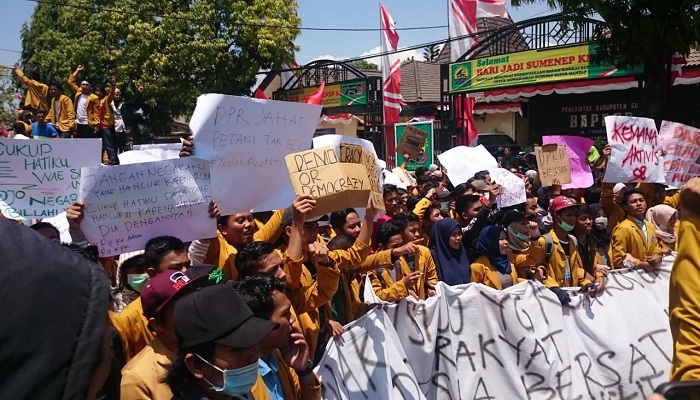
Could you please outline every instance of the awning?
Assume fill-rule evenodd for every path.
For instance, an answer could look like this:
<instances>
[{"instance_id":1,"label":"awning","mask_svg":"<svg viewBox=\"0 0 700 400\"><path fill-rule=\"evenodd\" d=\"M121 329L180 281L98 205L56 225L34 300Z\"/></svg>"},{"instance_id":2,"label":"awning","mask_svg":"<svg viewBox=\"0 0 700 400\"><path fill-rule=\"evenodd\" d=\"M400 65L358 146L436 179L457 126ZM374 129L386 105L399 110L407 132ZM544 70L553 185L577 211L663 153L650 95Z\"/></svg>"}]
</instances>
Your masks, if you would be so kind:
<instances>
[{"instance_id":1,"label":"awning","mask_svg":"<svg viewBox=\"0 0 700 400\"><path fill-rule=\"evenodd\" d=\"M474 115L487 114L507 113L512 112L516 112L522 117L522 108L521 103L511 103L489 104L480 103L475 105L473 112Z\"/></svg>"},{"instance_id":2,"label":"awning","mask_svg":"<svg viewBox=\"0 0 700 400\"><path fill-rule=\"evenodd\" d=\"M681 75L673 82L673 86L680 85L688 85L700 83L700 70L682 70Z\"/></svg>"},{"instance_id":3,"label":"awning","mask_svg":"<svg viewBox=\"0 0 700 400\"><path fill-rule=\"evenodd\" d=\"M359 124L364 124L364 120L352 114L348 113L343 114L323 115L321 117L321 122L324 122L332 124L342 124L346 125L350 124L353 120L357 120Z\"/></svg>"},{"instance_id":4,"label":"awning","mask_svg":"<svg viewBox=\"0 0 700 400\"><path fill-rule=\"evenodd\" d=\"M569 82L561 82L549 84L543 84L484 91L483 96L486 102L494 102L511 101L521 97L529 98L537 95L564 94L579 94L617 90L624 90L638 87L638 82L633 75L624 77L600 79L593 79Z\"/></svg>"}]
</instances>

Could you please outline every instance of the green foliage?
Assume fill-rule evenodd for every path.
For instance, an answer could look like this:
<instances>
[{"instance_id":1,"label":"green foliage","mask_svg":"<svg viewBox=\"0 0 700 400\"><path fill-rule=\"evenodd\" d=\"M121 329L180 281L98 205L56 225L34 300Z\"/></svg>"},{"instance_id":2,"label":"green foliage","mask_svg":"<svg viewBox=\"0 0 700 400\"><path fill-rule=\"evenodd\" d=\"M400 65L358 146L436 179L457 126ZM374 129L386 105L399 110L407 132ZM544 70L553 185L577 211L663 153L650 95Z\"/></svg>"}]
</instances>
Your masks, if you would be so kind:
<instances>
[{"instance_id":1,"label":"green foliage","mask_svg":"<svg viewBox=\"0 0 700 400\"><path fill-rule=\"evenodd\" d=\"M440 45L435 44L425 47L423 50L423 57L425 61L431 62L435 62L438 58L440 54L441 49Z\"/></svg>"},{"instance_id":2,"label":"green foliage","mask_svg":"<svg viewBox=\"0 0 700 400\"><path fill-rule=\"evenodd\" d=\"M10 125L15 122L15 117L14 112L17 107L17 103L16 99L17 91L11 79L13 73L11 67L0 66L0 125L5 124Z\"/></svg>"},{"instance_id":3,"label":"green foliage","mask_svg":"<svg viewBox=\"0 0 700 400\"><path fill-rule=\"evenodd\" d=\"M606 24L594 34L602 42L596 57L600 62L612 63L620 67L644 65L647 101L647 110L650 116L657 118L661 117L664 97L669 84L669 71L671 56L676 52L687 55L691 47L696 46L700 41L700 1L684 0L510 0L513 6L543 2L552 8L559 8L565 15L565 25L579 26L585 22L586 17L598 13Z\"/></svg>"},{"instance_id":4,"label":"green foliage","mask_svg":"<svg viewBox=\"0 0 700 400\"><path fill-rule=\"evenodd\" d=\"M365 60L355 60L357 61L352 61L348 63L350 65L358 69L363 70L367 70L378 71L380 67L376 64L369 62Z\"/></svg>"},{"instance_id":5,"label":"green foliage","mask_svg":"<svg viewBox=\"0 0 700 400\"><path fill-rule=\"evenodd\" d=\"M63 84L78 64L84 64L86 71L77 79L86 78L93 83L107 84L110 76L116 76L118 84L128 93L141 84L145 87L144 96L151 109L152 123L156 132L165 130L166 122L179 116L189 116L194 108L196 99L201 93L248 94L259 69L272 68L293 58L294 44L301 22L296 13L298 3L294 0L252 0L242 1L220 0L163 1L155 0L62 0L61 5L45 2L38 2L30 23L22 28L23 47L22 62L24 69L37 71L44 82L57 81Z\"/></svg>"}]
</instances>

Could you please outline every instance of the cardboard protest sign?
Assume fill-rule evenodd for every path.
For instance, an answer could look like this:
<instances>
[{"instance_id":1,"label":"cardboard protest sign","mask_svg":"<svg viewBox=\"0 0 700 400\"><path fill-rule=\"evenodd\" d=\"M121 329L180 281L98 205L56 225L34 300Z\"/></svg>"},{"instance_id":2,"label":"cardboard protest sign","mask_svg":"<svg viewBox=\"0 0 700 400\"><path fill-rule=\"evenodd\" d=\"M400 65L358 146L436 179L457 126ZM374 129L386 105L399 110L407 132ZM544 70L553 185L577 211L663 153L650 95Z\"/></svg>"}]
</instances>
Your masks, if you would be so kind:
<instances>
[{"instance_id":1,"label":"cardboard protest sign","mask_svg":"<svg viewBox=\"0 0 700 400\"><path fill-rule=\"evenodd\" d=\"M397 175L390 171L386 170L383 171L384 179L384 184L386 185L390 184L395 186L398 188L402 189L407 190L407 187L401 179Z\"/></svg>"},{"instance_id":2,"label":"cardboard protest sign","mask_svg":"<svg viewBox=\"0 0 700 400\"><path fill-rule=\"evenodd\" d=\"M551 187L553 179L558 179L560 183L571 183L572 181L569 160L565 146L551 144L539 147L535 147L535 152L538 169L538 174L543 187Z\"/></svg>"},{"instance_id":3,"label":"cardboard protest sign","mask_svg":"<svg viewBox=\"0 0 700 400\"><path fill-rule=\"evenodd\" d=\"M498 198L498 203L499 207L507 207L527 202L526 201L526 192L524 180L507 170L502 168L495 168L490 170L489 170L492 183L501 185L501 193Z\"/></svg>"},{"instance_id":4,"label":"cardboard protest sign","mask_svg":"<svg viewBox=\"0 0 700 400\"><path fill-rule=\"evenodd\" d=\"M664 259L658 274L639 271L619 270L608 273L605 291L594 299L573 292L571 304L562 306L554 294L536 281L530 280L500 291L475 283L451 287L439 282L436 296L422 302L409 297L397 303L384 303L382 307L349 325L339 340L330 340L328 351L316 369L321 379L324 399L353 399L356 394L367 390L373 400L424 397L431 400L446 399L645 399L660 384L668 380L673 349L666 311L668 307L668 288L673 257ZM389 373L399 383L386 385L372 384ZM379 302L375 297L365 295L365 302ZM610 335L610 326L615 326L615 335Z\"/></svg>"},{"instance_id":5,"label":"cardboard protest sign","mask_svg":"<svg viewBox=\"0 0 700 400\"><path fill-rule=\"evenodd\" d=\"M562 189L583 188L588 188L594 184L593 176L590 167L587 156L589 151L594 144L593 140L587 138L575 136L562 136L553 135L549 136L543 136L542 140L543 145L554 144L565 145L570 167L571 183L562 184Z\"/></svg>"},{"instance_id":6,"label":"cardboard protest sign","mask_svg":"<svg viewBox=\"0 0 700 400\"><path fill-rule=\"evenodd\" d=\"M159 161L163 160L179 158L179 154L182 144L180 143L166 143L164 144L152 144L134 145L133 150L122 153L118 155L120 165L125 165L146 162Z\"/></svg>"},{"instance_id":7,"label":"cardboard protest sign","mask_svg":"<svg viewBox=\"0 0 700 400\"><path fill-rule=\"evenodd\" d=\"M660 148L657 131L654 120L647 118L620 116L606 116L605 121L608 141L612 148L612 152L608 162L604 182L611 183L630 183L635 182L658 183L665 183L665 176L663 166L663 160L659 153Z\"/></svg>"},{"instance_id":8,"label":"cardboard protest sign","mask_svg":"<svg viewBox=\"0 0 700 400\"><path fill-rule=\"evenodd\" d=\"M190 124L194 136L195 156L211 161L212 196L223 216L253 209L263 211L287 208L295 198L293 186L284 172L285 155L309 149L321 112L321 106L300 103L257 99L217 94L206 94L199 97Z\"/></svg>"},{"instance_id":9,"label":"cardboard protest sign","mask_svg":"<svg viewBox=\"0 0 700 400\"><path fill-rule=\"evenodd\" d=\"M382 187L379 178L379 173L377 169L377 160L373 153L366 150L360 145L345 143L341 143L339 146L340 155L339 159L341 163L352 163L364 165L368 174L367 179L370 185L373 205L377 210L385 211Z\"/></svg>"},{"instance_id":10,"label":"cardboard protest sign","mask_svg":"<svg viewBox=\"0 0 700 400\"><path fill-rule=\"evenodd\" d=\"M409 174L408 171L402 168L398 167L395 168L391 170L391 172L398 177L405 186L415 186L416 184L414 177Z\"/></svg>"},{"instance_id":11,"label":"cardboard protest sign","mask_svg":"<svg viewBox=\"0 0 700 400\"><path fill-rule=\"evenodd\" d=\"M99 246L100 256L106 257L144 249L148 239L163 235L175 236L184 241L216 237L216 220L209 217L210 189L211 185L209 161L192 157L154 162L98 168L83 168L80 184L80 197L85 204L84 217L81 228L89 241Z\"/></svg>"},{"instance_id":12,"label":"cardboard protest sign","mask_svg":"<svg viewBox=\"0 0 700 400\"><path fill-rule=\"evenodd\" d=\"M397 154L402 154L407 153L411 159L416 159L423 150L427 138L430 133L419 129L411 125L406 125L403 133L396 148Z\"/></svg>"},{"instance_id":13,"label":"cardboard protest sign","mask_svg":"<svg viewBox=\"0 0 700 400\"><path fill-rule=\"evenodd\" d=\"M285 159L289 173L290 180L296 194L301 195L305 194L313 196L316 201L316 206L313 212L308 215L309 218L332 212L341 209L366 206L372 187L368 179L368 172L364 164L356 163L341 163L333 147L328 146L287 155Z\"/></svg>"},{"instance_id":14,"label":"cardboard protest sign","mask_svg":"<svg viewBox=\"0 0 700 400\"><path fill-rule=\"evenodd\" d=\"M482 145L475 147L457 146L439 155L438 158L441 164L446 168L448 177L451 183L455 186L465 182L474 176L478 172L484 170L490 170L498 167L498 162Z\"/></svg>"},{"instance_id":15,"label":"cardboard protest sign","mask_svg":"<svg viewBox=\"0 0 700 400\"><path fill-rule=\"evenodd\" d=\"M80 176L80 168L100 165L102 144L100 139L51 140L39 141L38 140L0 139L0 212L8 218L15 219L28 219L52 217L64 212L69 205L78 200Z\"/></svg>"},{"instance_id":16,"label":"cardboard protest sign","mask_svg":"<svg viewBox=\"0 0 700 400\"><path fill-rule=\"evenodd\" d=\"M667 121L663 121L659 133L659 139L660 145L664 152L664 166L665 178L668 185L676 187L680 187L692 178L700 176L700 129L674 122Z\"/></svg>"}]
</instances>

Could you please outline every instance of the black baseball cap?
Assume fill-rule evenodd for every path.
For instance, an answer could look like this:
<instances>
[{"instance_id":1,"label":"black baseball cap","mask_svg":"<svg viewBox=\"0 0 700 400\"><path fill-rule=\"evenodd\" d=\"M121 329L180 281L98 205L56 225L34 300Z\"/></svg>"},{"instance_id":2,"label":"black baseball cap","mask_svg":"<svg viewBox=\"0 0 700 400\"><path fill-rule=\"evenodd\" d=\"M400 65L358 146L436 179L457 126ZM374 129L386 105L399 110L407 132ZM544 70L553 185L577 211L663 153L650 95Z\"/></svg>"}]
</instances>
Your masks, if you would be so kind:
<instances>
[{"instance_id":1,"label":"black baseball cap","mask_svg":"<svg viewBox=\"0 0 700 400\"><path fill-rule=\"evenodd\" d=\"M526 215L521 211L517 209L512 209L504 213L501 221L504 228L507 228L510 224L522 221L522 220L527 219Z\"/></svg>"},{"instance_id":2,"label":"black baseball cap","mask_svg":"<svg viewBox=\"0 0 700 400\"><path fill-rule=\"evenodd\" d=\"M174 315L174 328L181 348L189 348L202 344L211 342L234 348L249 348L261 342L270 332L279 326L275 323L267 320L254 317L252 312L230 282L204 287L181 299L175 304Z\"/></svg>"}]
</instances>

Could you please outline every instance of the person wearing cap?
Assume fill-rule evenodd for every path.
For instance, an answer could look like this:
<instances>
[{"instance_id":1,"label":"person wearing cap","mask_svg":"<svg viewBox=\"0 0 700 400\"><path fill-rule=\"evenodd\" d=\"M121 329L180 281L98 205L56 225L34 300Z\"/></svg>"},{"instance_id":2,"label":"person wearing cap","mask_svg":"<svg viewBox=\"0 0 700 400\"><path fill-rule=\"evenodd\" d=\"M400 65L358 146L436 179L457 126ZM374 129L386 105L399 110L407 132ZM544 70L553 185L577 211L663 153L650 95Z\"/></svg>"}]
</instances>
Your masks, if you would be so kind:
<instances>
[{"instance_id":1,"label":"person wearing cap","mask_svg":"<svg viewBox=\"0 0 700 400\"><path fill-rule=\"evenodd\" d=\"M110 314L112 322L119 333L124 343L127 361L132 358L152 341L155 336L149 327L148 319L143 315L143 305L140 297L128 304L119 314ZM190 265L190 261L187 255L185 244L178 238L170 236L160 236L151 239L147 242L144 253L146 272L152 278L162 273L173 271L179 271L184 272Z\"/></svg>"},{"instance_id":2,"label":"person wearing cap","mask_svg":"<svg viewBox=\"0 0 700 400\"><path fill-rule=\"evenodd\" d=\"M47 102L48 86L43 83L38 81L38 74L30 78L25 75L20 68L19 61L14 66L14 72L18 79L28 88L23 100L25 107L31 107L32 110L47 110L48 106Z\"/></svg>"},{"instance_id":3,"label":"person wearing cap","mask_svg":"<svg viewBox=\"0 0 700 400\"><path fill-rule=\"evenodd\" d=\"M81 63L73 73L69 75L68 80L69 87L75 92L74 107L76 118L77 130L75 135L79 138L96 138L95 130L100 122L100 118L98 108L100 101L99 97L92 93L92 85L84 79L79 87L76 83L76 78L79 73L85 69Z\"/></svg>"},{"instance_id":4,"label":"person wearing cap","mask_svg":"<svg viewBox=\"0 0 700 400\"><path fill-rule=\"evenodd\" d=\"M264 340L278 325L273 322L255 317L250 309L231 283L227 283L205 287L180 299L174 306L173 321L175 333L179 344L179 350L169 369L165 379L174 395L174 400L233 399L252 398L250 391L258 379L258 366L259 352L255 346Z\"/></svg>"},{"instance_id":5,"label":"person wearing cap","mask_svg":"<svg viewBox=\"0 0 700 400\"><path fill-rule=\"evenodd\" d=\"M626 189L620 198L620 205L626 212L626 219L619 223L612 233L612 267L617 269L621 268L642 269L649 272L657 270L662 260L662 247L657 237L654 225L645 219L647 208L643 192L637 189Z\"/></svg>"},{"instance_id":6,"label":"person wearing cap","mask_svg":"<svg viewBox=\"0 0 700 400\"><path fill-rule=\"evenodd\" d=\"M574 199L560 195L552 200L548 208L553 220L553 230L549 233L544 235L538 239L539 246L545 249L545 264L547 268L547 272L544 284L556 294L562 304L568 304L571 300L570 296L560 287L580 287L591 296L595 296L595 289L591 281L587 279L582 264L582 260L577 248L577 242L573 232L578 214L576 209L579 205ZM551 254L547 254L547 248L551 246Z\"/></svg>"},{"instance_id":7,"label":"person wearing cap","mask_svg":"<svg viewBox=\"0 0 700 400\"><path fill-rule=\"evenodd\" d=\"M277 324L278 328L271 332L256 346L259 352L258 367L259 375L256 383L250 391L256 400L316 400L321 398L320 383L312 368L308 345L298 327L294 326L295 317L291 311L291 303L285 295L285 282L265 273L260 273L245 278L233 284L256 318L265 319Z\"/></svg>"},{"instance_id":8,"label":"person wearing cap","mask_svg":"<svg viewBox=\"0 0 700 400\"><path fill-rule=\"evenodd\" d=\"M173 325L173 314L175 304L183 297L203 287L225 282L226 278L221 271L210 265L193 266L185 272L172 270L158 275L148 281L141 294L144 315L147 319L151 328L156 332L156 336L150 343L125 365L122 370L121 391L120 397L125 400L138 399L161 399L168 400L173 397L170 388L162 381L178 350L178 344Z\"/></svg>"},{"instance_id":9,"label":"person wearing cap","mask_svg":"<svg viewBox=\"0 0 700 400\"><path fill-rule=\"evenodd\" d=\"M330 218L328 214L321 216L317 221L317 227L316 229L318 237L326 244L331 240L331 238L335 235L330 225Z\"/></svg>"},{"instance_id":10,"label":"person wearing cap","mask_svg":"<svg viewBox=\"0 0 700 400\"><path fill-rule=\"evenodd\" d=\"M671 272L669 294L670 327L673 344L673 355L671 367L671 381L678 381L700 380L700 352L698 352L698 343L700 343L700 253L698 245L700 241L700 178L692 178L683 187L680 192L681 221L679 227L677 246L677 254Z\"/></svg>"},{"instance_id":11,"label":"person wearing cap","mask_svg":"<svg viewBox=\"0 0 700 400\"><path fill-rule=\"evenodd\" d=\"M536 279L542 282L547 273L546 267L544 264L545 256L545 252L544 248L540 247L536 237L532 237L532 230L530 223L537 218L535 214L528 215L517 209L513 209L506 212L502 217L501 224L505 229L508 242L508 256L516 271L519 277L525 279Z\"/></svg>"},{"instance_id":12,"label":"person wearing cap","mask_svg":"<svg viewBox=\"0 0 700 400\"><path fill-rule=\"evenodd\" d=\"M482 197L476 194L472 195L464 195L457 198L455 208L458 215L457 221L462 225L463 235L463 243L470 259L475 259L479 256L474 253L474 245L480 231L493 223L488 219L495 207L495 202L501 192L501 187L498 185L491 185L489 189L489 196L486 202L482 202Z\"/></svg>"}]
</instances>

